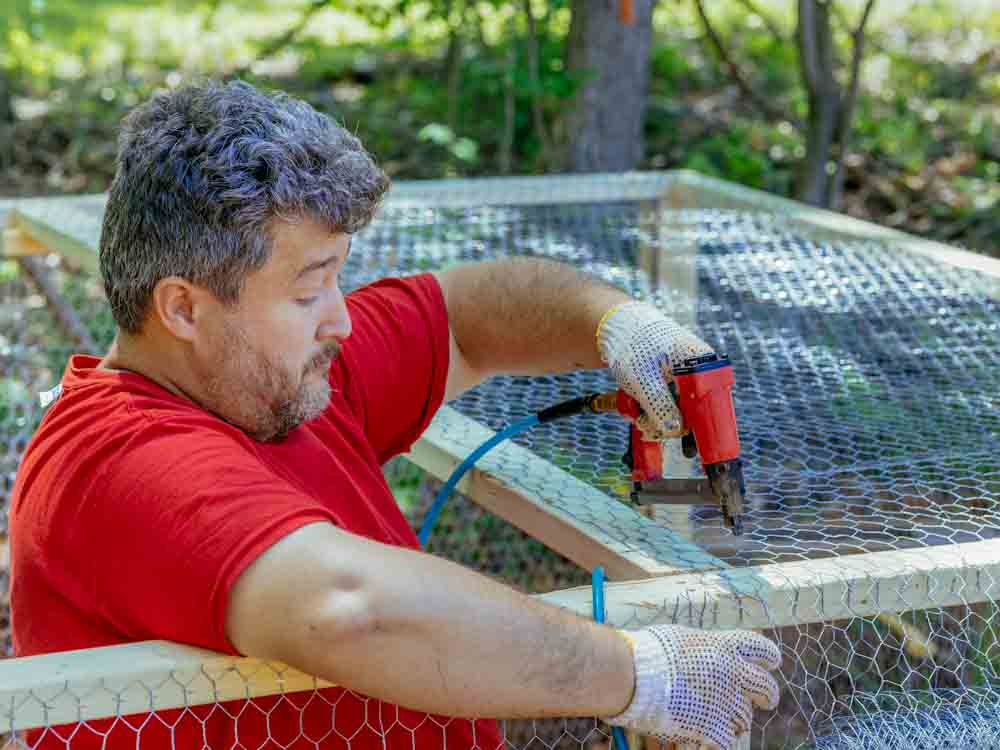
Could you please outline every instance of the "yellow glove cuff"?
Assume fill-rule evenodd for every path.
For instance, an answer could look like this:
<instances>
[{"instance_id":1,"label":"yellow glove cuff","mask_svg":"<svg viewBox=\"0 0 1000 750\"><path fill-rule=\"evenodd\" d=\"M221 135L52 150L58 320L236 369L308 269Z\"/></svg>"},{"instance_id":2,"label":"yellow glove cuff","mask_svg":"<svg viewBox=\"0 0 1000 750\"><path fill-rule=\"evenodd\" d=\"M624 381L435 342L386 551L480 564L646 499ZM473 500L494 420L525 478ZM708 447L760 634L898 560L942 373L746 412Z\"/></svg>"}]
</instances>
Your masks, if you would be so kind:
<instances>
[{"instance_id":1,"label":"yellow glove cuff","mask_svg":"<svg viewBox=\"0 0 1000 750\"><path fill-rule=\"evenodd\" d=\"M601 355L603 361L604 357L603 352L600 344L601 340L601 332L603 327L611 315L612 315L624 305L634 301L632 300L627 300L613 306L606 311L601 318L595 332L595 338L598 351Z\"/></svg>"}]
</instances>

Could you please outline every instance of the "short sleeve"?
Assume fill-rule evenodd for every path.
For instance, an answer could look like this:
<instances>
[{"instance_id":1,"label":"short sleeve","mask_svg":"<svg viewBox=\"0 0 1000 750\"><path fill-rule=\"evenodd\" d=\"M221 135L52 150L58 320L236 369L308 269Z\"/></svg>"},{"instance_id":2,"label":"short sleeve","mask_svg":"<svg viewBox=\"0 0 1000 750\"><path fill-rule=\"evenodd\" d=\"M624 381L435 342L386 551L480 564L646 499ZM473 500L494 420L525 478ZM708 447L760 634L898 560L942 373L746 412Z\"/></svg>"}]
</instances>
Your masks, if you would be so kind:
<instances>
[{"instance_id":1,"label":"short sleeve","mask_svg":"<svg viewBox=\"0 0 1000 750\"><path fill-rule=\"evenodd\" d=\"M79 565L99 615L131 639L164 638L236 654L224 630L229 592L242 571L272 544L306 524L323 521L337 523L330 511L280 478L258 459L234 428L207 426L206 420L193 417L151 423L115 452L114 465L102 471L100 488L86 492L76 536L78 553L68 553L66 562Z\"/></svg>"},{"instance_id":2,"label":"short sleeve","mask_svg":"<svg viewBox=\"0 0 1000 750\"><path fill-rule=\"evenodd\" d=\"M431 273L411 277L386 279L356 291L348 296L353 329L331 376L340 378L345 394L362 423L366 435L381 463L408 450L426 428L443 401L449 363L449 328L444 296L437 280Z\"/></svg>"}]
</instances>

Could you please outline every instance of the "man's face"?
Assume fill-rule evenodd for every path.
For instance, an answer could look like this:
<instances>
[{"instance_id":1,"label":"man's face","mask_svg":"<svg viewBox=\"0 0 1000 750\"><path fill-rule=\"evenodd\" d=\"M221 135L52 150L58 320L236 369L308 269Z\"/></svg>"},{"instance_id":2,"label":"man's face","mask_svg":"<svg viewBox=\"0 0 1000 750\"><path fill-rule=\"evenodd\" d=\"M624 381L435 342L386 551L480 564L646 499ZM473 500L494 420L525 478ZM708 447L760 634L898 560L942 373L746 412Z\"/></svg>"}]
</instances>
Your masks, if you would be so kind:
<instances>
[{"instance_id":1,"label":"man's face","mask_svg":"<svg viewBox=\"0 0 1000 750\"><path fill-rule=\"evenodd\" d=\"M329 366L352 329L338 277L350 250L350 236L343 234L333 235L316 223L304 221L296 224L280 223L273 228L273 253L265 266L248 277L237 305L228 308L220 303L210 323L211 333L205 337L207 350L198 359L205 388L202 405L261 441L281 440L297 425L319 416L328 404L331 390L328 380Z\"/></svg>"}]
</instances>

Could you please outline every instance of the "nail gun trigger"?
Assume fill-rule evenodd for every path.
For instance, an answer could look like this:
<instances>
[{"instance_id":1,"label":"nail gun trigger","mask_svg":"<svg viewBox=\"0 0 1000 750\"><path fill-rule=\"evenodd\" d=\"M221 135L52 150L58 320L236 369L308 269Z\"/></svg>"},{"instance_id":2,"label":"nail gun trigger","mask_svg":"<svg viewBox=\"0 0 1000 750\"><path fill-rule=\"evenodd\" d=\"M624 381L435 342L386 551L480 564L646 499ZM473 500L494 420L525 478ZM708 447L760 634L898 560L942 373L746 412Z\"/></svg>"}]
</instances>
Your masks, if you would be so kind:
<instances>
[{"instance_id":1,"label":"nail gun trigger","mask_svg":"<svg viewBox=\"0 0 1000 750\"><path fill-rule=\"evenodd\" d=\"M633 433L632 429L629 429L629 434L627 448L622 457L622 462L630 472L634 469L635 463L633 453Z\"/></svg>"},{"instance_id":2,"label":"nail gun trigger","mask_svg":"<svg viewBox=\"0 0 1000 750\"><path fill-rule=\"evenodd\" d=\"M681 446L684 457L690 459L697 457L698 451L695 437L693 432L689 432L682 436Z\"/></svg>"},{"instance_id":3,"label":"nail gun trigger","mask_svg":"<svg viewBox=\"0 0 1000 750\"><path fill-rule=\"evenodd\" d=\"M668 384L668 388L669 392L672 397L675 404L679 406L680 402L676 382L675 380L671 379Z\"/></svg>"}]
</instances>

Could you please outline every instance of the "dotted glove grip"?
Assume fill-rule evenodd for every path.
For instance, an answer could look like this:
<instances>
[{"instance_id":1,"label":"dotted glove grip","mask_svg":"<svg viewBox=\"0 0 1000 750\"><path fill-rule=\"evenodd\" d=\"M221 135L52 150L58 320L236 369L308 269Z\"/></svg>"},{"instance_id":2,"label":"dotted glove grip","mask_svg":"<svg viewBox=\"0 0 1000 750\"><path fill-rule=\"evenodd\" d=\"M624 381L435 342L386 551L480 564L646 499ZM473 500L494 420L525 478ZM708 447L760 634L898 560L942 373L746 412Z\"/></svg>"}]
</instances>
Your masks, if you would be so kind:
<instances>
[{"instance_id":1,"label":"dotted glove grip","mask_svg":"<svg viewBox=\"0 0 1000 750\"><path fill-rule=\"evenodd\" d=\"M697 743L709 748L727 750L735 746L738 736L750 730L753 707L770 710L777 706L780 691L776 680L768 672L780 666L780 650L772 641L752 631L703 631L669 624L623 633L632 645L635 661L636 683L632 701L622 714L608 719L609 723L622 726L673 743Z\"/></svg>"},{"instance_id":2,"label":"dotted glove grip","mask_svg":"<svg viewBox=\"0 0 1000 750\"><path fill-rule=\"evenodd\" d=\"M673 370L689 358L701 356L713 352L709 345L649 304L632 301L613 308L603 319L597 331L598 347L602 358L612 370L620 387L639 402L644 414L635 422L647 440L658 441L681 436L684 431L681 415L669 390Z\"/></svg>"}]
</instances>

